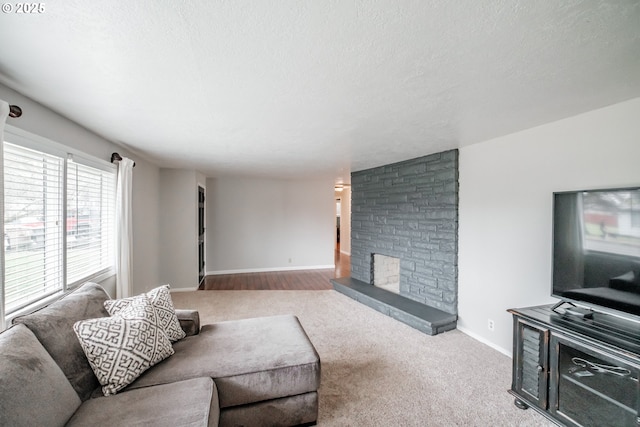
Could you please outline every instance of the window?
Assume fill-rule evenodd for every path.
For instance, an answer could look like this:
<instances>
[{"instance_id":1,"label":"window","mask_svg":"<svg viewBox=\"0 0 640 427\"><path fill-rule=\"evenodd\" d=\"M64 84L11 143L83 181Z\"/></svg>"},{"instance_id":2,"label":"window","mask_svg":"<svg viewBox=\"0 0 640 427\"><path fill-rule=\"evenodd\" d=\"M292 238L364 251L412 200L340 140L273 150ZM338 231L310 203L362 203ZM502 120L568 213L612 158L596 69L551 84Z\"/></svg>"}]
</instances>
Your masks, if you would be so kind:
<instances>
[{"instance_id":1,"label":"window","mask_svg":"<svg viewBox=\"0 0 640 427\"><path fill-rule=\"evenodd\" d=\"M3 145L4 207L4 275L3 279L4 315L8 316L45 298L57 294L112 270L114 264L115 234L115 168L110 164L93 161L65 152L56 145L50 150L40 150L26 144L13 143L16 139L8 135Z\"/></svg>"},{"instance_id":2,"label":"window","mask_svg":"<svg viewBox=\"0 0 640 427\"><path fill-rule=\"evenodd\" d=\"M104 171L76 163L68 163L67 172L67 228L66 232L67 242L67 285L73 285L107 269L113 265L115 244L114 240L115 210L115 174L111 171Z\"/></svg>"}]
</instances>

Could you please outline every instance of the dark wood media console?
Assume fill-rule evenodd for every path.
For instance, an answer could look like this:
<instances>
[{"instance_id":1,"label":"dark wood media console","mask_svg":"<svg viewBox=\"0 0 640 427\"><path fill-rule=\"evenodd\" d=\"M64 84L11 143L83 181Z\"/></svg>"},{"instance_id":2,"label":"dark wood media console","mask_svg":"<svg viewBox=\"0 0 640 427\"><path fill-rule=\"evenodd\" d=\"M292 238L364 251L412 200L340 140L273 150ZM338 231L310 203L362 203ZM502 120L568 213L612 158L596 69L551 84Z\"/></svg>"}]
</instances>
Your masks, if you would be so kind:
<instances>
[{"instance_id":1,"label":"dark wood media console","mask_svg":"<svg viewBox=\"0 0 640 427\"><path fill-rule=\"evenodd\" d=\"M599 312L569 314L567 310L549 305L528 308L507 310L513 315L514 328L513 351L513 373L510 393L515 396L515 405L523 409L532 408L558 424L569 426L629 426L640 427L640 323Z\"/></svg>"}]
</instances>

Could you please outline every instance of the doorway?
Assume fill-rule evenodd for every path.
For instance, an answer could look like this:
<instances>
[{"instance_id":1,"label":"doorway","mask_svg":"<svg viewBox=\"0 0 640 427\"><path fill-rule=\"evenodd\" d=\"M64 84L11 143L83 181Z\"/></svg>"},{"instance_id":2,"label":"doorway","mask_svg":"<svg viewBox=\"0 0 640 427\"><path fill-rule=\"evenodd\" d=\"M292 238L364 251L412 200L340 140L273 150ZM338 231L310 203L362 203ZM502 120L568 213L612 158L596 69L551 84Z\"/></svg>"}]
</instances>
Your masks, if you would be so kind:
<instances>
[{"instance_id":1,"label":"doorway","mask_svg":"<svg viewBox=\"0 0 640 427\"><path fill-rule=\"evenodd\" d=\"M336 277L348 277L350 274L350 245L351 235L350 231L351 213L351 187L347 184L335 185L335 230L334 234L335 262L335 271Z\"/></svg>"},{"instance_id":2,"label":"doorway","mask_svg":"<svg viewBox=\"0 0 640 427\"><path fill-rule=\"evenodd\" d=\"M198 185L198 259L199 281L199 286L203 282L205 275L205 189Z\"/></svg>"},{"instance_id":3,"label":"doorway","mask_svg":"<svg viewBox=\"0 0 640 427\"><path fill-rule=\"evenodd\" d=\"M341 208L341 198L336 198L336 240L335 238L336 250L339 251L340 249L340 230Z\"/></svg>"}]
</instances>

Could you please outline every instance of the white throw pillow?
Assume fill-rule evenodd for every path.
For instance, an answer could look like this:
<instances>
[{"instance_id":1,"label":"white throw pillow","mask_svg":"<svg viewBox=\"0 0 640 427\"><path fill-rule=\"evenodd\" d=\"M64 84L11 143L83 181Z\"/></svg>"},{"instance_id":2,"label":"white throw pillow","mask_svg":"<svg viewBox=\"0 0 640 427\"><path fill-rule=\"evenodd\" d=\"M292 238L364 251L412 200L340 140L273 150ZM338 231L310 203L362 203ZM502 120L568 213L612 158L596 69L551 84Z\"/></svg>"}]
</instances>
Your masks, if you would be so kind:
<instances>
[{"instance_id":1,"label":"white throw pillow","mask_svg":"<svg viewBox=\"0 0 640 427\"><path fill-rule=\"evenodd\" d=\"M73 327L88 361L100 383L105 396L115 394L132 382L150 367L172 355L174 351L168 338L160 326L159 318L153 305L145 295L132 298L128 305L115 316L77 321Z\"/></svg>"},{"instance_id":2,"label":"white throw pillow","mask_svg":"<svg viewBox=\"0 0 640 427\"><path fill-rule=\"evenodd\" d=\"M181 327L175 312L170 293L170 285L164 285L153 289L145 294L149 299L156 310L160 320L160 324L169 339L173 342L177 341L187 336ZM105 301L104 306L111 316L115 314L127 307L133 297L120 299Z\"/></svg>"}]
</instances>

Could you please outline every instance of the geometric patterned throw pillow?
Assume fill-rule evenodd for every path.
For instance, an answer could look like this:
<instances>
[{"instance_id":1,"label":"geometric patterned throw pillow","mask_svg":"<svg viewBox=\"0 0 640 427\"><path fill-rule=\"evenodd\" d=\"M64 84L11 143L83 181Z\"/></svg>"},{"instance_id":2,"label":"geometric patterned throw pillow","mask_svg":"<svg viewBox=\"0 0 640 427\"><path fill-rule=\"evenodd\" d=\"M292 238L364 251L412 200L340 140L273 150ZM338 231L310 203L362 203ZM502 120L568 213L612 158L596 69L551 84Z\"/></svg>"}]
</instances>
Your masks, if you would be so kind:
<instances>
[{"instance_id":1,"label":"geometric patterned throw pillow","mask_svg":"<svg viewBox=\"0 0 640 427\"><path fill-rule=\"evenodd\" d=\"M185 337L186 335L180 324L175 312L170 293L170 287L168 284L153 289L145 294L149 299L155 308L160 319L160 324L170 341L175 342ZM128 306L133 297L105 301L104 306L111 316L116 314Z\"/></svg>"},{"instance_id":2,"label":"geometric patterned throw pillow","mask_svg":"<svg viewBox=\"0 0 640 427\"><path fill-rule=\"evenodd\" d=\"M171 343L159 324L158 316L152 304L144 294L140 296L132 298L127 307L114 316L79 321L74 324L73 328L92 368L102 387L104 396L115 394L132 382L150 367L165 359L174 353Z\"/></svg>"}]
</instances>

